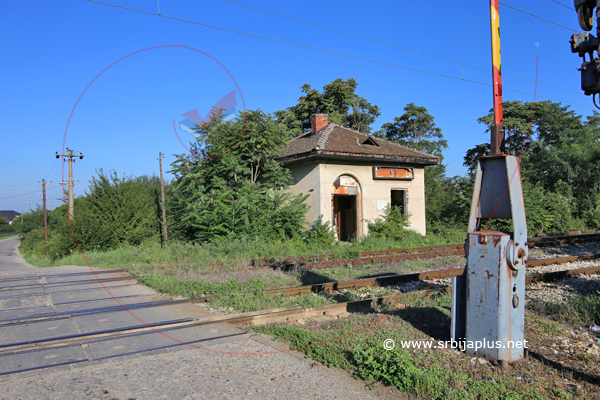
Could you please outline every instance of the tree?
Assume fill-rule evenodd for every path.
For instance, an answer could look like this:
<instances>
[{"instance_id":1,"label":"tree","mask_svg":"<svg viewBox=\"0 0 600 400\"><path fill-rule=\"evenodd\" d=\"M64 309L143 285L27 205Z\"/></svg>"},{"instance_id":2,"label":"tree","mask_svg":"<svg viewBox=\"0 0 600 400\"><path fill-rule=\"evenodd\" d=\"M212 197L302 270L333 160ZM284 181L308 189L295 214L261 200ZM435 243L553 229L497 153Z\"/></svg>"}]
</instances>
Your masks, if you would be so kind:
<instances>
[{"instance_id":1,"label":"tree","mask_svg":"<svg viewBox=\"0 0 600 400\"><path fill-rule=\"evenodd\" d=\"M568 107L549 101L536 103L532 113L533 104L514 101L504 103L504 122L506 134L506 153L521 156L521 174L523 182L523 191L530 235L541 232L560 232L568 230L600 229L600 114L596 113L585 122ZM485 154L489 150L489 145L479 145L467 152L464 165L474 170L479 156ZM478 121L489 126L493 123L493 114L491 110L487 115Z\"/></svg>"},{"instance_id":2,"label":"tree","mask_svg":"<svg viewBox=\"0 0 600 400\"><path fill-rule=\"evenodd\" d=\"M278 120L289 128L293 136L297 136L312 129L310 119L312 114L328 114L330 122L359 131L367 133L371 132L371 126L380 114L379 108L355 93L358 83L352 78L345 80L338 78L323 87L323 93L313 88L308 84L304 84L301 88L303 93L298 100L297 104L284 110L274 112Z\"/></svg>"},{"instance_id":3,"label":"tree","mask_svg":"<svg viewBox=\"0 0 600 400\"><path fill-rule=\"evenodd\" d=\"M580 130L583 126L580 116L576 115L573 110L569 110L569 106L562 107L559 102L545 101L536 103L516 101L503 102L503 123L505 135L505 153L515 155L528 154L530 148L535 141L540 141L545 145L556 145L562 138ZM485 142L467 151L463 165L473 171L476 167L478 158L490 152L489 139ZM489 135L491 127L494 123L494 112L492 108L488 114L478 119L478 123L486 125L485 133Z\"/></svg>"},{"instance_id":4,"label":"tree","mask_svg":"<svg viewBox=\"0 0 600 400\"><path fill-rule=\"evenodd\" d=\"M291 135L289 129L270 115L258 110L251 110L230 121L216 120L206 129L199 132L198 142L193 145L194 152L205 157L180 155L172 165L175 180L170 188L171 200L168 205L173 234L182 239L203 241L217 241L243 237L274 239L282 239L298 236L302 232L306 210L305 196L294 196L283 192L292 181L290 172L274 159L284 150Z\"/></svg>"},{"instance_id":5,"label":"tree","mask_svg":"<svg viewBox=\"0 0 600 400\"><path fill-rule=\"evenodd\" d=\"M15 228L10 225L8 220L6 218L0 217L0 233L6 231L12 230Z\"/></svg>"},{"instance_id":6,"label":"tree","mask_svg":"<svg viewBox=\"0 0 600 400\"><path fill-rule=\"evenodd\" d=\"M404 107L404 113L399 117L394 117L394 122L383 124L382 129L376 132L375 135L384 139L401 144L414 149L436 155L441 157L443 150L448 148L447 140L445 140L441 130L434 122L434 118L425 107L417 106L411 102Z\"/></svg>"},{"instance_id":7,"label":"tree","mask_svg":"<svg viewBox=\"0 0 600 400\"><path fill-rule=\"evenodd\" d=\"M92 177L89 188L84 197L75 199L75 211L73 221L73 228L78 241L84 250L105 250L115 248L122 244L137 245L147 242L160 242L161 238L160 184L159 178L155 176L120 177L113 171L107 175L100 169L97 177ZM64 234L71 237L70 227Z\"/></svg>"},{"instance_id":8,"label":"tree","mask_svg":"<svg viewBox=\"0 0 600 400\"><path fill-rule=\"evenodd\" d=\"M417 106L413 103L408 103L404 108L404 113L399 117L395 117L393 122L383 124L382 128L374 134L377 136L395 142L414 149L436 155L443 159L443 151L449 147L441 130L435 123L435 119L424 106ZM462 211L453 210L459 205L452 201L457 197L456 182L445 176L446 170L444 165L440 163L439 165L425 167L425 183L426 217L429 227L437 221L443 220L447 223L451 220L462 219Z\"/></svg>"}]
</instances>

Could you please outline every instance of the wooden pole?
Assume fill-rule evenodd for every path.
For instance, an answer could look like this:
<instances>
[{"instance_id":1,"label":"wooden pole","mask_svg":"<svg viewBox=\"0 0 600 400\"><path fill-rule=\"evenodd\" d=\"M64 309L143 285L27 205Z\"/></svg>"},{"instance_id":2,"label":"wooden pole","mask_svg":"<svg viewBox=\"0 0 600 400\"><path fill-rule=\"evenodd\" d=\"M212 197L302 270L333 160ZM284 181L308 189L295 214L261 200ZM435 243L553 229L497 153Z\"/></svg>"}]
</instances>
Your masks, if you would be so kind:
<instances>
[{"instance_id":1,"label":"wooden pole","mask_svg":"<svg viewBox=\"0 0 600 400\"><path fill-rule=\"evenodd\" d=\"M163 178L162 157L162 152L159 152L159 157L160 175L161 191L161 195L162 203L161 201L162 208L163 226L163 230L164 240L166 243L168 239L167 232L166 212L165 203L164 182Z\"/></svg>"}]
</instances>

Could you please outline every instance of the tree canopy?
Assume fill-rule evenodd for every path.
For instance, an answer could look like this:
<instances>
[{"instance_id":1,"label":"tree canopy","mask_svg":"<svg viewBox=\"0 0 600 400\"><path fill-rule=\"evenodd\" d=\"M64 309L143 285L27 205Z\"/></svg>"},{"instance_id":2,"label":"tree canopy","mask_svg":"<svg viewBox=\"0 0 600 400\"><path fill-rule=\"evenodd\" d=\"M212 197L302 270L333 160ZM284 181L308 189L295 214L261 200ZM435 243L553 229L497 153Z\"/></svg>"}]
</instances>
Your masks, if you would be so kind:
<instances>
[{"instance_id":1,"label":"tree canopy","mask_svg":"<svg viewBox=\"0 0 600 400\"><path fill-rule=\"evenodd\" d=\"M358 83L352 78L345 80L338 78L324 86L322 92L312 88L310 84L305 84L301 87L302 93L297 104L286 109L275 112L278 120L289 128L293 136L297 136L304 132L309 131L311 127L310 118L312 114L328 114L330 122L362 132L371 133L371 126L380 114L379 108L355 93Z\"/></svg>"},{"instance_id":2,"label":"tree canopy","mask_svg":"<svg viewBox=\"0 0 600 400\"><path fill-rule=\"evenodd\" d=\"M557 232L589 228L600 229L600 140L600 114L596 113L585 121L567 106L548 101L533 104L529 102L511 101L503 103L504 117L506 153L521 156L521 170L528 223L530 234L543 231ZM464 165L474 170L479 156L489 152L489 145L481 144L469 150L464 159ZM477 121L487 126L487 133L493 122L493 109Z\"/></svg>"},{"instance_id":3,"label":"tree canopy","mask_svg":"<svg viewBox=\"0 0 600 400\"><path fill-rule=\"evenodd\" d=\"M217 119L205 129L200 129L197 143L193 147L196 154L179 156L172 166L175 179L170 188L169 216L175 236L188 240L213 241L225 240L232 237L262 237L272 239L282 239L297 236L302 230L307 206L303 202L305 196L294 196L283 192L292 181L290 172L274 159L287 145L291 133L288 127L274 119L272 115L259 110L249 110L245 114L240 112L234 120L228 121Z\"/></svg>"},{"instance_id":4,"label":"tree canopy","mask_svg":"<svg viewBox=\"0 0 600 400\"><path fill-rule=\"evenodd\" d=\"M434 122L434 118L425 107L417 106L411 102L404 107L404 113L399 117L395 117L393 123L384 123L381 129L375 133L376 136L422 151L442 157L442 151L448 148L447 142L444 138L442 131Z\"/></svg>"},{"instance_id":5,"label":"tree canopy","mask_svg":"<svg viewBox=\"0 0 600 400\"><path fill-rule=\"evenodd\" d=\"M503 102L503 123L505 135L505 153L515 155L527 154L533 143L538 141L546 145L557 145L561 138L576 135L583 126L582 119L566 106L550 101L545 101L536 103L516 101ZM476 167L478 158L490 152L489 139L469 150L465 156L463 165L472 170ZM491 128L494 123L494 112L492 108L488 114L478 119L479 123L485 125L488 136Z\"/></svg>"}]
</instances>

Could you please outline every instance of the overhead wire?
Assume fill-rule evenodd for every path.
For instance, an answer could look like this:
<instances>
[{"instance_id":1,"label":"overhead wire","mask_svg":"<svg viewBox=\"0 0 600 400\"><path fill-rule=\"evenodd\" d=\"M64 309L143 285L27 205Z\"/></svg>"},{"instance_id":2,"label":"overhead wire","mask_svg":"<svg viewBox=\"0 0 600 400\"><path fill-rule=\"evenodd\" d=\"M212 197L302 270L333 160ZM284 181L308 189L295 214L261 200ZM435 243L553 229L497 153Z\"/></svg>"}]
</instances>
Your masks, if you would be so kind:
<instances>
[{"instance_id":1,"label":"overhead wire","mask_svg":"<svg viewBox=\"0 0 600 400\"><path fill-rule=\"evenodd\" d=\"M553 2L569 9L573 11L575 11L575 9L556 0L550 0Z\"/></svg>"},{"instance_id":2,"label":"overhead wire","mask_svg":"<svg viewBox=\"0 0 600 400\"><path fill-rule=\"evenodd\" d=\"M564 25L555 22L550 20L534 14L520 9L502 2L499 2L499 4L504 6L515 10L528 15L561 27L574 32L579 33L578 31Z\"/></svg>"},{"instance_id":3,"label":"overhead wire","mask_svg":"<svg viewBox=\"0 0 600 400\"><path fill-rule=\"evenodd\" d=\"M236 30L186 19L133 8L95 0L89 0L88 1L100 4L156 16L174 20L198 25L262 39L322 52L375 63L417 72L420 72L428 74L471 83L486 86L492 86L491 84L444 74L405 66L388 62L353 55L335 51L278 39ZM550 100L554 100L570 104L591 108L591 106L550 97L537 95L540 97ZM529 95L534 95L531 93L525 92L504 87L503 90Z\"/></svg>"},{"instance_id":4,"label":"overhead wire","mask_svg":"<svg viewBox=\"0 0 600 400\"><path fill-rule=\"evenodd\" d=\"M231 0L224 0L227 2L245 7L274 15L325 29L352 36L384 45L396 48L432 58L437 59L465 67L483 71L490 72L490 69L476 66L461 62L441 57L420 51L415 50L376 39L371 38L345 31L319 24L275 12ZM519 77L503 74L502 77L509 77L515 79L552 88L580 95L584 95L580 92L575 91L541 83Z\"/></svg>"},{"instance_id":5,"label":"overhead wire","mask_svg":"<svg viewBox=\"0 0 600 400\"><path fill-rule=\"evenodd\" d=\"M45 179L46 180L48 180L48 178L56 165L58 161L58 159L55 159L53 164Z\"/></svg>"}]
</instances>

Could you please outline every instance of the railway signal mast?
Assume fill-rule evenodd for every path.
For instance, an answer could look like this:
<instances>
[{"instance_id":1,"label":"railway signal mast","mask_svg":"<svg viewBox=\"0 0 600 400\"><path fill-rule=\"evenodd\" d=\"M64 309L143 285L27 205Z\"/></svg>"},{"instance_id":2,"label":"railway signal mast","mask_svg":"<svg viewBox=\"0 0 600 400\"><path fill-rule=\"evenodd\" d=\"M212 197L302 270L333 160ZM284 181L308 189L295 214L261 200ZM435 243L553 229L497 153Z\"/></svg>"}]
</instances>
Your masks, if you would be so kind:
<instances>
[{"instance_id":1,"label":"railway signal mast","mask_svg":"<svg viewBox=\"0 0 600 400\"><path fill-rule=\"evenodd\" d=\"M599 107L596 102L596 94L600 93L600 57L594 58L594 51L599 52L600 48L600 0L574 0L574 4L577 14L580 27L586 31L591 31L593 27L593 20L594 8L596 8L596 31L598 38L588 32L572 35L570 40L572 53L576 53L583 58L583 62L579 70L581 71L581 88L586 95L592 95L594 104L598 109ZM589 54L589 61L586 61L586 54Z\"/></svg>"},{"instance_id":2,"label":"railway signal mast","mask_svg":"<svg viewBox=\"0 0 600 400\"><path fill-rule=\"evenodd\" d=\"M467 354L486 358L506 365L522 358L526 344L524 336L525 268L528 253L526 221L521 182L519 157L504 154L504 143L499 23L499 0L490 0L493 74L493 96L495 123L491 130L491 153L479 159L471 207L465 251L467 262L464 274L453 279L453 297L451 334L453 340L460 342ZM513 219L513 232L485 230L490 219Z\"/></svg>"}]
</instances>

